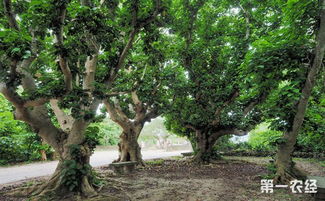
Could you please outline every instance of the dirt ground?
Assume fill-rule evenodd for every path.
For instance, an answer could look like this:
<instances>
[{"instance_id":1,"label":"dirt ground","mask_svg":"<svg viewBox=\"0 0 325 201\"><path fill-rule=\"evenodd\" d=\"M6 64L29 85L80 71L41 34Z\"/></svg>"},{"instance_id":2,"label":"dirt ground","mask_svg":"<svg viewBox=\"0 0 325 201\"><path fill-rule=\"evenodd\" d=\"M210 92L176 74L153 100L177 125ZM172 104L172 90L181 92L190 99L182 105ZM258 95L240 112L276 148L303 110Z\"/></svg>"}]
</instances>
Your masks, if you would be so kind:
<instances>
[{"instance_id":1,"label":"dirt ground","mask_svg":"<svg viewBox=\"0 0 325 201\"><path fill-rule=\"evenodd\" d=\"M98 201L103 200L125 201L129 200L140 201L288 201L308 201L312 200L311 194L292 194L289 189L275 189L272 194L261 193L260 187L260 180L269 174L265 164L268 162L268 158L240 157L226 157L225 160L220 161L207 165L194 165L187 159L172 159L164 160L160 159L147 161L147 166L139 169L133 174L120 176L114 174L109 168L104 166L97 169L101 176L105 181L105 185L100 191L100 197L85 200ZM297 162L298 166L306 171L311 175L325 176L324 167L317 163L302 160ZM8 200L17 201L26 199L7 196L5 192L13 188L24 185L32 185L36 181L28 180L21 184L16 183L15 185L3 187L0 191L0 200ZM39 182L47 178L39 178ZM70 197L64 200L71 200Z\"/></svg>"}]
</instances>

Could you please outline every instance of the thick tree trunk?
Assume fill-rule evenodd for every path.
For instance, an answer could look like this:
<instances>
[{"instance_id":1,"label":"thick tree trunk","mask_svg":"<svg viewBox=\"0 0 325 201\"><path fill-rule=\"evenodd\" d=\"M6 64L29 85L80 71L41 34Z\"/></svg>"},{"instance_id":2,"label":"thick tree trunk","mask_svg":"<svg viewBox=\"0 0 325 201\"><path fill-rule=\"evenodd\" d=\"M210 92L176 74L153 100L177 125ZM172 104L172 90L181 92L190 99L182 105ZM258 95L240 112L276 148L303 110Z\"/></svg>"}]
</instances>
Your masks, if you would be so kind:
<instances>
[{"instance_id":1,"label":"thick tree trunk","mask_svg":"<svg viewBox=\"0 0 325 201\"><path fill-rule=\"evenodd\" d=\"M69 133L61 131L55 128L51 129L50 126L43 129L39 129L38 133L41 137L45 135L49 138L47 138L46 142L51 145L59 156L59 163L54 173L49 180L40 186L29 189L21 193L27 193L28 196L33 195L32 200L41 200L44 198L51 198L51 200L61 200L63 196L68 196L74 193L87 197L91 197L97 195L97 192L94 190L92 169L89 162L92 152L85 140L84 132L88 124L82 120L76 120L72 123L71 130ZM53 139L47 135L49 132L56 132L57 137Z\"/></svg>"},{"instance_id":2,"label":"thick tree trunk","mask_svg":"<svg viewBox=\"0 0 325 201\"><path fill-rule=\"evenodd\" d=\"M291 180L298 179L305 179L305 176L303 172L296 168L293 161L292 160L292 154L294 150L294 146L296 143L297 136L298 132L291 132L285 134L286 138L286 142L278 146L278 150L277 151L275 164L277 169L276 174L276 178L275 176L274 180L276 183L289 184Z\"/></svg>"},{"instance_id":3,"label":"thick tree trunk","mask_svg":"<svg viewBox=\"0 0 325 201\"><path fill-rule=\"evenodd\" d=\"M118 145L119 147L119 158L113 162L137 161L139 165L144 165L144 164L141 153L141 149L138 143L138 137L142 129L142 127L141 127L132 126L127 129L126 130L125 128L120 136L120 141Z\"/></svg>"},{"instance_id":4,"label":"thick tree trunk","mask_svg":"<svg viewBox=\"0 0 325 201\"><path fill-rule=\"evenodd\" d=\"M196 132L197 142L196 153L193 159L194 162L197 163L209 163L211 160L219 158L215 155L213 148L218 138L219 137L215 137L209 136L209 133L207 132L197 130Z\"/></svg>"},{"instance_id":5,"label":"thick tree trunk","mask_svg":"<svg viewBox=\"0 0 325 201\"><path fill-rule=\"evenodd\" d=\"M294 167L294 164L291 156L294 150L294 146L296 142L299 131L303 123L304 118L309 98L311 94L316 78L318 72L322 64L325 48L325 0L321 0L320 3L321 11L320 15L321 17L320 26L316 40L315 57L312 65L308 73L302 92L296 111L294 119L292 123L292 127L289 131L284 134L284 143L279 145L276 157L276 162L275 164L277 168L276 177L274 178L275 182L280 183L289 183L293 179L297 179L304 178L304 174Z\"/></svg>"},{"instance_id":6,"label":"thick tree trunk","mask_svg":"<svg viewBox=\"0 0 325 201\"><path fill-rule=\"evenodd\" d=\"M35 187L31 189L28 189L26 193L33 196L32 200L38 200L44 198L50 198L47 196L54 196L50 199L56 200L60 200L64 197L61 195L65 195L69 196L72 192L80 194L86 197L91 197L97 195L97 194L92 183L93 179L91 172L92 170L90 164L89 164L91 152L89 148L85 145L65 144L64 152L59 153L60 157L59 163L54 173L49 180L40 186Z\"/></svg>"}]
</instances>

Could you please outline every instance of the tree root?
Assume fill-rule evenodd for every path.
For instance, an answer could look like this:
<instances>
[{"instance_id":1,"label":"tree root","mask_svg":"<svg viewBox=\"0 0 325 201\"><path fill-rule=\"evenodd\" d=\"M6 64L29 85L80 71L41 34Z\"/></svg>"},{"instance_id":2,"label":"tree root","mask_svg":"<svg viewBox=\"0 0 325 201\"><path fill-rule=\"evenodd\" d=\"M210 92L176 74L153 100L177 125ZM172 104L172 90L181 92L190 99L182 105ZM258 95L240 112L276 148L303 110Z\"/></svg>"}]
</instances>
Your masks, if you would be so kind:
<instances>
[{"instance_id":1,"label":"tree root","mask_svg":"<svg viewBox=\"0 0 325 201\"><path fill-rule=\"evenodd\" d=\"M64 197L72 197L75 195L79 195L83 197L89 198L96 197L98 194L91 184L90 184L87 176L83 176L81 185L80 192L70 192L67 188L67 187L62 184L62 179L59 173L57 172L46 182L44 184L32 186L33 187L25 187L13 190L8 193L7 194L11 196L20 197L29 197L31 201L38 201L46 199L44 198L51 200L62 200L62 195L64 195Z\"/></svg>"},{"instance_id":2,"label":"tree root","mask_svg":"<svg viewBox=\"0 0 325 201\"><path fill-rule=\"evenodd\" d=\"M277 184L290 184L290 181L297 179L300 180L306 180L306 174L294 166L287 169L281 168L278 169L276 174L273 180L274 183Z\"/></svg>"},{"instance_id":3,"label":"tree root","mask_svg":"<svg viewBox=\"0 0 325 201\"><path fill-rule=\"evenodd\" d=\"M191 160L191 162L199 165L204 164L208 164L210 161L203 160L203 157L202 159L201 155L198 154L194 156Z\"/></svg>"},{"instance_id":4,"label":"tree root","mask_svg":"<svg viewBox=\"0 0 325 201\"><path fill-rule=\"evenodd\" d=\"M137 162L139 163L136 165L143 167L147 166L146 165L143 159L139 159Z\"/></svg>"}]
</instances>

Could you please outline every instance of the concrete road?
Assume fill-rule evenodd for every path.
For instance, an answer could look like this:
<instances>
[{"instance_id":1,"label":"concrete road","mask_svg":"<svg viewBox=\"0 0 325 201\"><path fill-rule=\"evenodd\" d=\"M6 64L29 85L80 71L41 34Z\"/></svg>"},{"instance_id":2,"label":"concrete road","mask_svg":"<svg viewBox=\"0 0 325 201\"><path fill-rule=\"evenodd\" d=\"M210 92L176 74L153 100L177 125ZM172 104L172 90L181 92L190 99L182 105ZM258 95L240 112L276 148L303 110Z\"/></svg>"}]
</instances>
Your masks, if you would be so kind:
<instances>
[{"instance_id":1,"label":"concrete road","mask_svg":"<svg viewBox=\"0 0 325 201\"><path fill-rule=\"evenodd\" d=\"M23 165L19 165L7 167L0 167L0 185L18 181L30 178L49 175L53 173L59 161L52 161L50 162L40 162L29 164ZM118 157L118 151L96 151L91 157L90 164L95 167L106 165L110 163ZM161 158L173 156L181 156L181 152L187 152L190 150L170 151L167 152L163 150L148 150L146 151L142 151L143 159L148 159Z\"/></svg>"}]
</instances>

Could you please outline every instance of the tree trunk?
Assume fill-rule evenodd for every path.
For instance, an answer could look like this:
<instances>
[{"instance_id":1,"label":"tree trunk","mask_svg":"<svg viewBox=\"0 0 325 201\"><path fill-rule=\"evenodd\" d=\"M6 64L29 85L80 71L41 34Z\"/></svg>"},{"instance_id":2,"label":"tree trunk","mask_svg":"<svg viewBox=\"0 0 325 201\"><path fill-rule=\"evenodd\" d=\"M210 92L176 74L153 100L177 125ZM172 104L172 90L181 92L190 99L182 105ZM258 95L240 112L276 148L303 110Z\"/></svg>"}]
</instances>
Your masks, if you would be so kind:
<instances>
[{"instance_id":1,"label":"tree trunk","mask_svg":"<svg viewBox=\"0 0 325 201\"><path fill-rule=\"evenodd\" d=\"M38 134L42 136L51 132L57 132L57 139L48 138L47 143L54 147L56 152L59 156L59 163L54 173L49 180L40 186L37 186L26 191L27 195L33 195L32 200L40 200L51 197L52 200L61 200L63 196L70 196L75 193L87 197L91 197L97 195L97 193L94 188L94 178L90 164L90 158L92 151L89 147L85 139L84 132L88 124L82 120L75 120L71 130L69 133L57 130L56 131L49 129L49 127L39 130Z\"/></svg>"},{"instance_id":2,"label":"tree trunk","mask_svg":"<svg viewBox=\"0 0 325 201\"><path fill-rule=\"evenodd\" d=\"M275 183L279 183L286 184L290 183L291 180L298 179L305 179L305 176L303 172L296 168L294 163L292 160L292 154L294 150L294 145L296 144L297 134L299 133L288 132L290 133L285 133L286 138L286 142L282 144L278 145L278 152L277 150L275 165L277 169L276 171L276 175L274 179Z\"/></svg>"},{"instance_id":3,"label":"tree trunk","mask_svg":"<svg viewBox=\"0 0 325 201\"><path fill-rule=\"evenodd\" d=\"M297 179L304 178L304 174L294 167L294 164L291 156L294 150L294 146L296 142L299 131L303 123L304 117L308 102L310 96L319 70L322 64L325 48L325 0L321 0L320 3L321 11L320 16L320 26L316 40L315 57L312 65L308 73L297 108L295 116L290 130L284 134L284 143L279 145L276 157L276 162L275 164L277 168L276 177L274 178L275 182L280 183L289 183L293 179Z\"/></svg>"},{"instance_id":4,"label":"tree trunk","mask_svg":"<svg viewBox=\"0 0 325 201\"><path fill-rule=\"evenodd\" d=\"M138 138L143 126L131 126L127 129L123 129L123 131L121 135L120 136L120 141L118 145L119 147L119 158L113 162L137 161L139 166L140 165L144 165L144 164L141 153L141 148L138 143Z\"/></svg>"},{"instance_id":5,"label":"tree trunk","mask_svg":"<svg viewBox=\"0 0 325 201\"><path fill-rule=\"evenodd\" d=\"M54 173L49 180L40 186L27 190L27 194L35 196L33 199L36 200L44 198L48 198L48 196L55 196L50 199L58 200L63 199L62 195L66 195L69 196L72 192L81 194L86 197L91 197L97 195L93 185L93 177L91 173L92 169L89 163L90 159L91 152L89 148L85 145L77 145L71 144L69 145L65 144L64 146L66 147L65 151L60 153L60 158L59 163Z\"/></svg>"},{"instance_id":6,"label":"tree trunk","mask_svg":"<svg viewBox=\"0 0 325 201\"><path fill-rule=\"evenodd\" d=\"M193 159L194 162L197 163L209 163L211 160L215 159L219 158L218 157L214 151L213 148L218 138L214 138L211 136L209 136L209 132L206 132L197 130L196 132L197 142L196 153Z\"/></svg>"}]
</instances>

